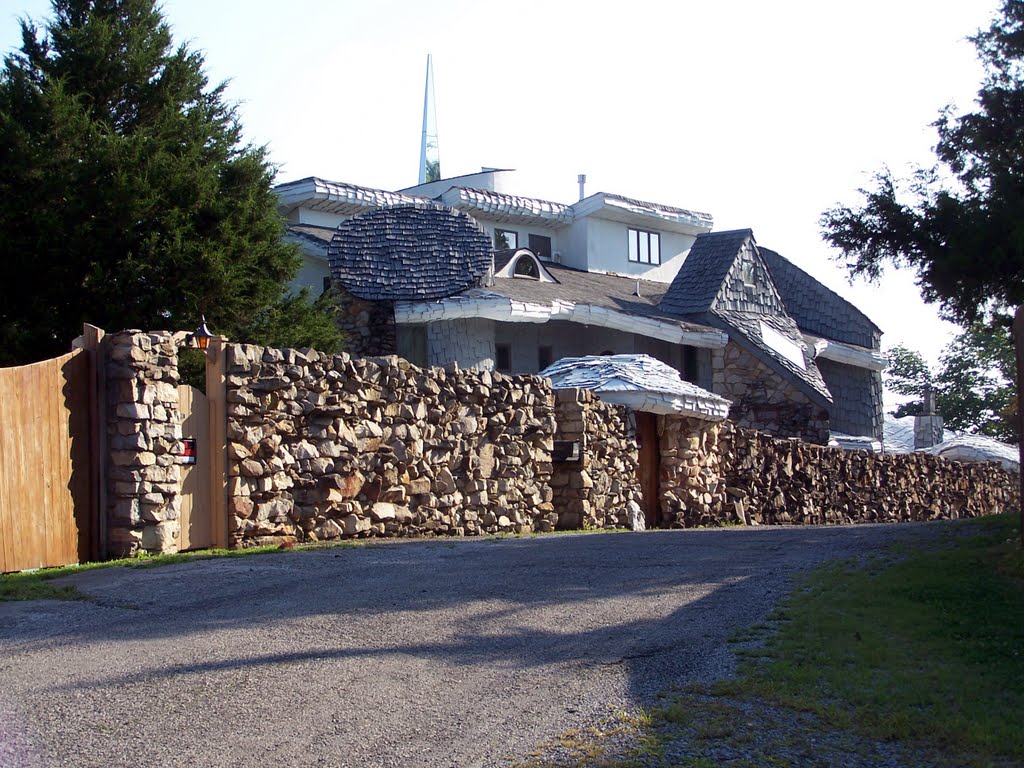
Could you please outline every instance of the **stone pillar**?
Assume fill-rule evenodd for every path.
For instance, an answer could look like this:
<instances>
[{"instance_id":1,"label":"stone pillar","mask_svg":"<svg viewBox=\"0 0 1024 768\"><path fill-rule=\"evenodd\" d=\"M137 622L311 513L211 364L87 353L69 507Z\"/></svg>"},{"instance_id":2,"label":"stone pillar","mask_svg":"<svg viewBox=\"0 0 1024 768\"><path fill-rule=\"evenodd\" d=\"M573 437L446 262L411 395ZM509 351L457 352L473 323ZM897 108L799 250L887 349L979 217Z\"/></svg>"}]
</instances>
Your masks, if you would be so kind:
<instances>
[{"instance_id":1,"label":"stone pillar","mask_svg":"<svg viewBox=\"0 0 1024 768\"><path fill-rule=\"evenodd\" d=\"M176 552L178 547L181 501L181 470L175 459L181 451L181 416L178 406L178 364L176 344L168 332L143 333L136 330L107 335L106 375L107 379L106 421L108 454L108 553L113 557L131 556L143 551L154 553Z\"/></svg>"}]
</instances>

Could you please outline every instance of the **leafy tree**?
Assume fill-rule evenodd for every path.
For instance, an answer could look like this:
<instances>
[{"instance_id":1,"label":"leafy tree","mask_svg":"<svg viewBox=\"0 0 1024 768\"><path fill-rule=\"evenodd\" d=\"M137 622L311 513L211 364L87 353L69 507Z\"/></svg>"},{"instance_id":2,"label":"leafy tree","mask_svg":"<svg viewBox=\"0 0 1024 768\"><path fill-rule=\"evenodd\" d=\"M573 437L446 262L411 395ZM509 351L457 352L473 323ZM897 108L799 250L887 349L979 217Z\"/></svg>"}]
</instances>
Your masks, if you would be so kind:
<instances>
[{"instance_id":1,"label":"leafy tree","mask_svg":"<svg viewBox=\"0 0 1024 768\"><path fill-rule=\"evenodd\" d=\"M5 57L0 79L0 334L0 364L22 363L62 353L85 321L106 327L193 329L203 313L213 329L236 340L336 348L340 338L327 301L310 304L305 296L288 296L287 287L301 266L297 250L282 241L283 226L271 187L274 170L263 148L245 144L235 107L225 101L224 85L209 87L201 54L173 44L169 28L153 0L52 0L53 17L42 30L23 19L21 49Z\"/></svg>"},{"instance_id":2,"label":"leafy tree","mask_svg":"<svg viewBox=\"0 0 1024 768\"><path fill-rule=\"evenodd\" d=\"M1015 356L1010 334L1004 329L975 324L956 336L943 353L937 371L931 372L922 357L914 351L898 345L890 351L885 383L891 391L914 398L899 406L893 414L898 417L923 413L923 392L926 385L932 385L936 398L936 409L950 429L980 433L1011 442L1018 441L1017 410L1014 382L1015 372Z\"/></svg>"},{"instance_id":3,"label":"leafy tree","mask_svg":"<svg viewBox=\"0 0 1024 768\"><path fill-rule=\"evenodd\" d=\"M985 76L976 99L976 110L956 117L948 106L933 125L937 128L936 167L918 169L909 182L897 182L886 168L875 175L873 188L860 190L864 201L857 207L838 206L823 213L821 223L824 238L841 251L837 259L845 261L851 275L877 279L886 263L914 269L924 299L940 303L943 315L964 326L978 319L996 319L1005 323L1014 307L1024 301L1024 0L1005 0L990 27L971 38L985 67Z\"/></svg>"}]
</instances>

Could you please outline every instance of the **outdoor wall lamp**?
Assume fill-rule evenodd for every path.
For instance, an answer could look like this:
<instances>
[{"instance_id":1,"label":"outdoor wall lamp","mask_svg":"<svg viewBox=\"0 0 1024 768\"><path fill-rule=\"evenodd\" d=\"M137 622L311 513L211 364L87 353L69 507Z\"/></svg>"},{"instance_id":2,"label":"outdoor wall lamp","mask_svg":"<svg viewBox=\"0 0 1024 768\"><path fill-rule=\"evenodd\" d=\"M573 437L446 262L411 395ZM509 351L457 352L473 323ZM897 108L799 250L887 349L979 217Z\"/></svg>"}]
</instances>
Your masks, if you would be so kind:
<instances>
[{"instance_id":1,"label":"outdoor wall lamp","mask_svg":"<svg viewBox=\"0 0 1024 768\"><path fill-rule=\"evenodd\" d=\"M187 341L190 345L194 342L199 349L204 350L208 348L209 342L213 335L207 326L204 315L201 315L201 321L200 325L193 333L189 334Z\"/></svg>"}]
</instances>

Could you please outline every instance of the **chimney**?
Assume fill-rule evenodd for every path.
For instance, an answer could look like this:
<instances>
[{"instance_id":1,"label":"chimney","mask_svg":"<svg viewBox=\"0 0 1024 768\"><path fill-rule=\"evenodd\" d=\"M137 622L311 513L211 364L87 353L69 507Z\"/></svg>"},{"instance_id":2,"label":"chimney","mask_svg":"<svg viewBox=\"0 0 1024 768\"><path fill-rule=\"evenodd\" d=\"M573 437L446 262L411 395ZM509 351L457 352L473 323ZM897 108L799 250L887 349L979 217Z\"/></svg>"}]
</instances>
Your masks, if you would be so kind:
<instances>
[{"instance_id":1,"label":"chimney","mask_svg":"<svg viewBox=\"0 0 1024 768\"><path fill-rule=\"evenodd\" d=\"M925 385L923 393L923 406L924 414L914 417L914 451L927 448L942 442L944 437L944 421L942 416L936 414L936 403L934 391L930 383Z\"/></svg>"},{"instance_id":2,"label":"chimney","mask_svg":"<svg viewBox=\"0 0 1024 768\"><path fill-rule=\"evenodd\" d=\"M579 194L579 200L583 200L585 197L585 186L587 178L585 174L578 174Z\"/></svg>"}]
</instances>

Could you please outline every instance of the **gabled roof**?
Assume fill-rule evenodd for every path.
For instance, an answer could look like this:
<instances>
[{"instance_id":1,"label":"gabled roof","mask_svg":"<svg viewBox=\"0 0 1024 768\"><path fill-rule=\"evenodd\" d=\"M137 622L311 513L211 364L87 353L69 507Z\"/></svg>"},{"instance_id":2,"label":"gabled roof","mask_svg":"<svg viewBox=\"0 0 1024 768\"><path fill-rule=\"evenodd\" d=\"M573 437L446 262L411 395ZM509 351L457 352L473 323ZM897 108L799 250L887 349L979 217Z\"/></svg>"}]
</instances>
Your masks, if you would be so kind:
<instances>
[{"instance_id":1,"label":"gabled roof","mask_svg":"<svg viewBox=\"0 0 1024 768\"><path fill-rule=\"evenodd\" d=\"M767 265L788 312L804 332L830 339L869 348L877 348L881 330L862 311L775 251L759 246L760 255Z\"/></svg>"},{"instance_id":2,"label":"gabled roof","mask_svg":"<svg viewBox=\"0 0 1024 768\"><path fill-rule=\"evenodd\" d=\"M730 405L729 401L681 378L677 370L653 357L641 354L622 354L618 355L571 357L558 360L538 375L550 378L555 389L583 388L595 392L602 400L625 405L637 410L659 413L683 415L704 419L719 421L727 417Z\"/></svg>"},{"instance_id":3,"label":"gabled roof","mask_svg":"<svg viewBox=\"0 0 1024 768\"><path fill-rule=\"evenodd\" d=\"M796 322L787 314L766 264L761 258L751 229L743 229L698 235L683 265L659 304L659 309L732 331L732 339L781 376L792 381L814 402L826 406L832 404L832 397L810 355ZM756 290L732 285L740 279L734 269L740 269L740 260L754 268L760 283Z\"/></svg>"},{"instance_id":4,"label":"gabled roof","mask_svg":"<svg viewBox=\"0 0 1024 768\"><path fill-rule=\"evenodd\" d=\"M753 241L753 231L747 229L720 232L705 233L697 236L682 266L665 293L660 306L665 312L682 315L709 312L742 246L749 240Z\"/></svg>"},{"instance_id":5,"label":"gabled roof","mask_svg":"<svg viewBox=\"0 0 1024 768\"><path fill-rule=\"evenodd\" d=\"M439 206L421 204L380 208L348 220L338 227L328 248L328 256L332 278L338 280L354 295L367 300L421 300L447 297L478 284L491 265L491 242L489 236L466 214Z\"/></svg>"},{"instance_id":6,"label":"gabled roof","mask_svg":"<svg viewBox=\"0 0 1024 768\"><path fill-rule=\"evenodd\" d=\"M806 347L794 320L788 317L721 310L715 310L707 315L717 320L726 328L735 331L730 337L782 376L794 382L812 401L827 407L833 403L832 396L817 367L806 353ZM766 326L791 342L805 362L803 366L794 363L787 355L780 351L767 339L763 326Z\"/></svg>"}]
</instances>

